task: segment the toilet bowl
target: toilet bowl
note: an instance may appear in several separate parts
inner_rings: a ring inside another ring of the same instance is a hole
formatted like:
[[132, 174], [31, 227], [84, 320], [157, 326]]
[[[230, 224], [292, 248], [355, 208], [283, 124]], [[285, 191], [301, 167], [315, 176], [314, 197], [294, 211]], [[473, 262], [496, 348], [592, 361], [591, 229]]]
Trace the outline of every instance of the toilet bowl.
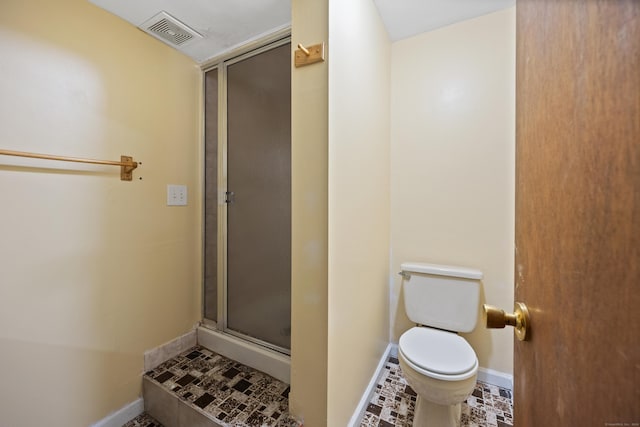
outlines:
[[460, 425], [461, 404], [473, 391], [477, 380], [478, 361], [474, 349], [456, 332], [469, 332], [475, 328], [479, 307], [479, 281], [482, 277], [481, 271], [460, 267], [413, 263], [403, 263], [402, 269], [405, 309], [409, 318], [418, 325], [404, 332], [400, 338], [398, 348], [400, 366], [407, 382], [417, 394], [413, 426], [418, 427], [456, 427]]
[[460, 426], [461, 404], [473, 391], [476, 384], [478, 363], [475, 353], [469, 344], [461, 337], [454, 333], [423, 327], [414, 327], [403, 334], [400, 339], [398, 354], [401, 368], [406, 380], [416, 393], [417, 398], [413, 425], [422, 427], [433, 426], [441, 427]]

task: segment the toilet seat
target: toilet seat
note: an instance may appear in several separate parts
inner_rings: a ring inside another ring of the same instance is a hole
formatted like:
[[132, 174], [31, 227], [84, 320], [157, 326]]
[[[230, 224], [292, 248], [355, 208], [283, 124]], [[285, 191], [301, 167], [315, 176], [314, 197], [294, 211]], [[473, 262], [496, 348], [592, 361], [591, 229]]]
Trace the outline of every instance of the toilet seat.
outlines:
[[448, 381], [455, 381], [467, 379], [476, 374], [478, 366], [478, 361], [474, 351], [465, 339], [454, 333], [425, 327], [414, 327], [404, 333], [399, 339], [399, 351], [409, 366], [422, 374], [432, 378]]

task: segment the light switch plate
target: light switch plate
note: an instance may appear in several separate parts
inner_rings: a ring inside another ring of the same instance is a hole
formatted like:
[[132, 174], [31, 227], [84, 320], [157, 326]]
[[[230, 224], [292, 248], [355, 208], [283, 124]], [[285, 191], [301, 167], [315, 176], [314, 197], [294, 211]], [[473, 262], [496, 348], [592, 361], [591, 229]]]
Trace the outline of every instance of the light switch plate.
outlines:
[[187, 206], [187, 185], [176, 185], [169, 184], [167, 187], [167, 206]]

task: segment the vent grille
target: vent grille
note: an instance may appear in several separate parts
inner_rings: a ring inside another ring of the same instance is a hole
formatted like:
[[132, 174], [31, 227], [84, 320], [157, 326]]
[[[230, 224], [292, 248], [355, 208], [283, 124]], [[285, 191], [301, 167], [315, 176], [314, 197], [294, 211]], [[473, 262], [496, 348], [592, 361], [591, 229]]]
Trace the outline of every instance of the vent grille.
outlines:
[[164, 11], [159, 13], [139, 26], [140, 29], [161, 39], [174, 46], [181, 46], [193, 40], [202, 38], [202, 36], [194, 30], [181, 22]]

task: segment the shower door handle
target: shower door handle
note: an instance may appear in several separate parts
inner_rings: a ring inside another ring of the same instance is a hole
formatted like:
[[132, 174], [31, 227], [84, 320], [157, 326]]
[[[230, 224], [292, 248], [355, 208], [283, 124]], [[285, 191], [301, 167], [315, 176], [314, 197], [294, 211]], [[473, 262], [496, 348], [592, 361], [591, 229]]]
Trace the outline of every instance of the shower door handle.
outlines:
[[230, 191], [226, 191], [225, 194], [225, 203], [230, 204], [234, 203], [235, 199], [235, 193]]

